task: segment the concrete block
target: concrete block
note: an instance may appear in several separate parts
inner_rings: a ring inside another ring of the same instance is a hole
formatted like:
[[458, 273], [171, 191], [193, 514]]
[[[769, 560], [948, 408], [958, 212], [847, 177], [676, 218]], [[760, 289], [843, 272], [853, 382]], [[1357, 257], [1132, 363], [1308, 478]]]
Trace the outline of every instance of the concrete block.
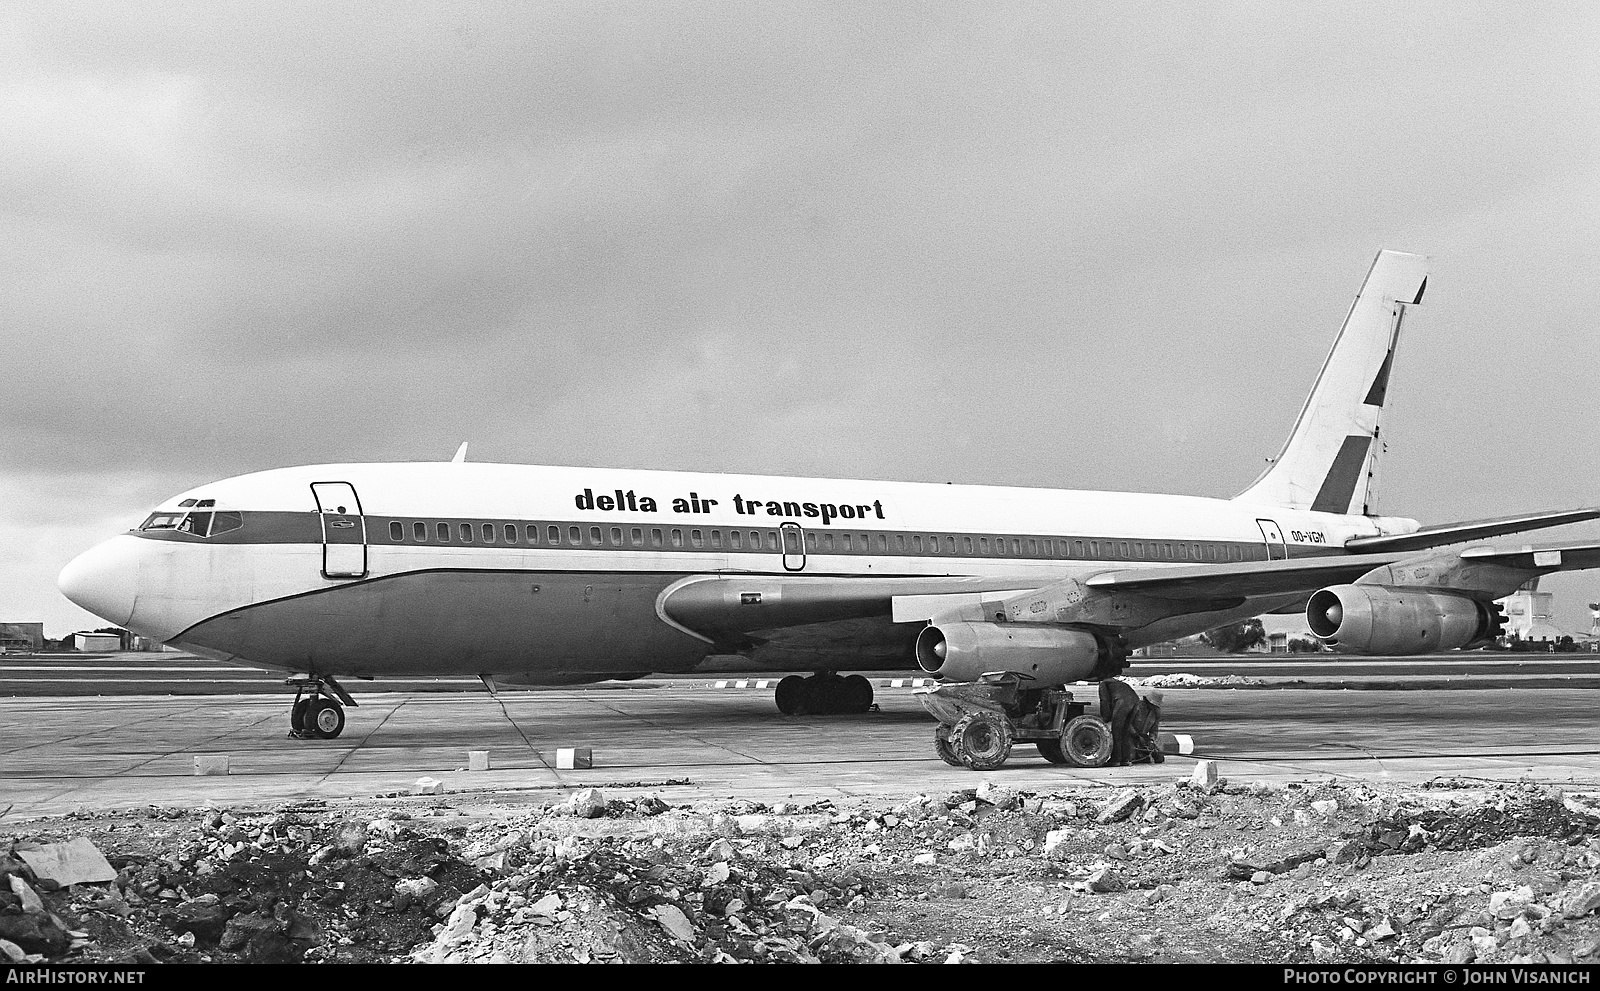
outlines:
[[412, 794], [421, 795], [436, 795], [445, 793], [445, 783], [428, 775], [417, 780], [412, 787]]
[[1193, 785], [1200, 788], [1209, 788], [1216, 785], [1219, 775], [1217, 763], [1212, 760], [1197, 760], [1190, 780]]
[[230, 772], [228, 755], [196, 755], [193, 760], [193, 774], [198, 776], [203, 775], [228, 775]]
[[1181, 734], [1160, 733], [1157, 738], [1161, 752], [1167, 754], [1181, 754], [1185, 755], [1194, 753], [1194, 745], [1192, 736]]
[[558, 748], [556, 752], [556, 769], [587, 769], [593, 767], [592, 748]]
[[489, 771], [491, 766], [490, 752], [485, 750], [468, 751], [468, 771]]

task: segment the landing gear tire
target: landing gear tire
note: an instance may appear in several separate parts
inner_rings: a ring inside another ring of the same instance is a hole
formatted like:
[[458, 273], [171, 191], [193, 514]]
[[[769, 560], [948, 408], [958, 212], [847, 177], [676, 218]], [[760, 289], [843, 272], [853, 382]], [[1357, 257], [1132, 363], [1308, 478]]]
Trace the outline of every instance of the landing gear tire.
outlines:
[[802, 715], [809, 709], [810, 695], [810, 685], [808, 679], [795, 675], [782, 678], [775, 690], [775, 702], [780, 712], [786, 715]]
[[933, 740], [935, 753], [947, 764], [954, 767], [964, 766], [955, 753], [950, 737], [950, 729], [942, 724], [935, 728]]
[[1070, 720], [1063, 729], [1060, 746], [1068, 762], [1079, 767], [1103, 767], [1110, 760], [1112, 749], [1112, 733], [1108, 724], [1097, 716], [1083, 715]]
[[1050, 739], [1037, 740], [1038, 750], [1041, 756], [1050, 763], [1058, 765], [1063, 765], [1071, 763], [1064, 752], [1060, 740]]
[[971, 769], [983, 771], [997, 769], [1007, 760], [1012, 744], [1013, 736], [1009, 720], [997, 713], [981, 712], [963, 716], [951, 730], [951, 739], [954, 752], [960, 762]]
[[291, 731], [297, 734], [306, 732], [305, 715], [310, 703], [311, 699], [299, 699], [293, 705], [291, 712]]
[[334, 739], [340, 735], [345, 725], [345, 717], [342, 706], [336, 701], [326, 698], [312, 699], [306, 711], [303, 727], [318, 739]]
[[861, 675], [852, 675], [843, 679], [843, 695], [845, 703], [844, 711], [850, 713], [864, 713], [869, 711], [873, 703], [874, 691], [870, 681]]

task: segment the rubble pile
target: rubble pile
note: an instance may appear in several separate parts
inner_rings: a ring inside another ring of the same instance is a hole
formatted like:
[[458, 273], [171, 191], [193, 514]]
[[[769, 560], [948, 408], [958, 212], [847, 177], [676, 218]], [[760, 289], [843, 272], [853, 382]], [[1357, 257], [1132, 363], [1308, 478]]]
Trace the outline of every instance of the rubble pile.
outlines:
[[1199, 776], [1158, 786], [1029, 793], [995, 783], [897, 802], [723, 803], [676, 806], [650, 794], [621, 798], [585, 788], [542, 808], [455, 805], [447, 794], [334, 806], [95, 813], [16, 825], [0, 842], [0, 960], [63, 962], [818, 962], [1249, 961], [1253, 962], [1600, 961], [1600, 815], [1585, 797], [1538, 786], [1455, 781], [1413, 792], [1329, 782], [1276, 786]]

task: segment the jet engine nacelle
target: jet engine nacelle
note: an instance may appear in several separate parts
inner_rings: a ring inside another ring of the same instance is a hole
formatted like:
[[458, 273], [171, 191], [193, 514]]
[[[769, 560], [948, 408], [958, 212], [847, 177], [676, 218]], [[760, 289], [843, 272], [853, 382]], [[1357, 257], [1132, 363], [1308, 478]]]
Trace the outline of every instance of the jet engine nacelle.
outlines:
[[1307, 603], [1307, 620], [1312, 633], [1325, 643], [1354, 653], [1374, 655], [1427, 653], [1461, 647], [1499, 635], [1502, 618], [1497, 607], [1462, 595], [1416, 589], [1400, 589], [1367, 585], [1342, 585], [1325, 588], [1313, 594]]
[[1060, 627], [1025, 624], [978, 622], [956, 622], [923, 628], [916, 641], [915, 652], [919, 667], [941, 678], [959, 681], [973, 681], [986, 672], [1007, 671], [1025, 674], [1048, 686], [1115, 674], [1121, 663], [1116, 646], [1090, 632]]

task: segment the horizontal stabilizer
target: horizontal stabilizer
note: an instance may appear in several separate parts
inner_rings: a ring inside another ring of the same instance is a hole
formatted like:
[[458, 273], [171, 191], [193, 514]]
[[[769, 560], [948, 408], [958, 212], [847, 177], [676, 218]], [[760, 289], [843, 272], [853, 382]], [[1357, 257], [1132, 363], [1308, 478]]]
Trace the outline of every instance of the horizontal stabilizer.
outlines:
[[1454, 523], [1424, 528], [1412, 533], [1351, 538], [1345, 544], [1345, 549], [1353, 553], [1402, 553], [1523, 531], [1560, 526], [1600, 518], [1600, 509], [1587, 508]]

